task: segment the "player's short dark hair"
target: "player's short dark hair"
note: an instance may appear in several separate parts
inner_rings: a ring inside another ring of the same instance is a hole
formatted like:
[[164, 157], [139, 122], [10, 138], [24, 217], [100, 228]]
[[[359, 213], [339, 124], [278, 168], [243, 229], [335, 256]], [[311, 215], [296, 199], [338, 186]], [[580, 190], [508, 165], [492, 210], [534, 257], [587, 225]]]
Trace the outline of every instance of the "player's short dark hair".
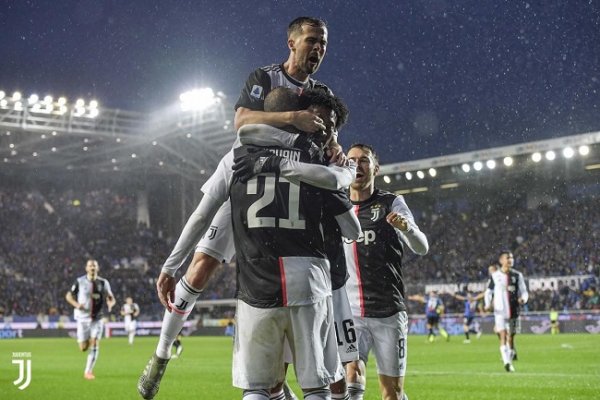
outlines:
[[369, 151], [375, 160], [377, 166], [378, 164], [379, 166], [379, 159], [373, 147], [370, 145], [362, 143], [354, 143], [349, 147], [348, 152], [353, 148], [359, 148], [363, 150]]
[[269, 92], [264, 101], [264, 111], [269, 112], [275, 112], [296, 111], [304, 108], [299, 95], [293, 90], [283, 86], [275, 88]]
[[288, 38], [295, 34], [302, 34], [302, 25], [309, 25], [317, 27], [327, 28], [327, 24], [324, 20], [319, 18], [313, 17], [302, 16], [295, 19], [290, 23], [287, 30], [287, 34]]
[[335, 128], [339, 130], [347, 122], [349, 111], [346, 105], [341, 98], [338, 97], [319, 88], [314, 88], [303, 91], [301, 97], [303, 104], [303, 109], [312, 106], [321, 106], [333, 110], [336, 115], [336, 123]]
[[498, 258], [502, 257], [500, 256], [507, 254], [505, 255], [512, 254], [512, 251], [508, 249], [503, 249], [499, 251]]

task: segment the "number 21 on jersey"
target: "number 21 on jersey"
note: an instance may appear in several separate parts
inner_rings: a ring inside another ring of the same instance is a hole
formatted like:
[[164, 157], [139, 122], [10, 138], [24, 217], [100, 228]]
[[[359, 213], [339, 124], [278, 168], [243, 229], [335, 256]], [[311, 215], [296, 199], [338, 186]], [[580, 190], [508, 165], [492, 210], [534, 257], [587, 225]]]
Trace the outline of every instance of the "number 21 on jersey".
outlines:
[[[283, 177], [267, 176], [262, 175], [264, 178], [264, 190], [262, 196], [252, 203], [247, 211], [248, 228], [272, 228], [297, 229], [305, 229], [305, 221], [300, 218], [299, 208], [300, 206], [300, 186], [292, 183]], [[277, 210], [283, 216], [256, 216], [259, 212], [276, 201], [276, 189], [282, 190], [285, 185], [288, 189], [288, 200], [287, 204], [281, 204], [281, 208]], [[258, 195], [258, 175], [247, 181], [247, 195]], [[287, 215], [287, 218], [281, 217]]]

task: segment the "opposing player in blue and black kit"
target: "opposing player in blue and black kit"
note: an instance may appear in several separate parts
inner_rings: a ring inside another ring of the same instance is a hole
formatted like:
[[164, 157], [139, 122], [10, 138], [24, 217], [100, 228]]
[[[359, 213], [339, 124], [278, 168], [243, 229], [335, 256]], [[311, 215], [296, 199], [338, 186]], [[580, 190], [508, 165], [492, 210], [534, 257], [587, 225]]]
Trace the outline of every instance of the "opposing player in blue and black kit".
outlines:
[[465, 296], [458, 294], [454, 294], [454, 297], [459, 300], [464, 301], [464, 308], [463, 329], [465, 336], [464, 344], [470, 344], [470, 333], [475, 333], [478, 340], [482, 334], [480, 326], [475, 321], [478, 312], [483, 313], [483, 305], [479, 300], [483, 299], [486, 293], [481, 293], [477, 295], [469, 291]]

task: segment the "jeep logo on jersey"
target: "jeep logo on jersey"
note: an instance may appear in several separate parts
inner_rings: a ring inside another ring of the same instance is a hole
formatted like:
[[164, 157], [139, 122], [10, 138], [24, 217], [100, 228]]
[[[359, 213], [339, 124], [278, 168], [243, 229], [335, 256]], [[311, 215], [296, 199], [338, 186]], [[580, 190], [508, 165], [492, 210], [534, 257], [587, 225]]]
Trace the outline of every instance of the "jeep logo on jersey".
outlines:
[[259, 100], [263, 98], [263, 89], [261, 86], [257, 85], [253, 85], [252, 89], [250, 93], [251, 96]]
[[[376, 235], [375, 231], [371, 230], [365, 230], [360, 233], [359, 238], [355, 241], [358, 243], [363, 243], [366, 245], [368, 245], [376, 240]], [[350, 244], [354, 241], [347, 238], [343, 237], [343, 241], [348, 244]]]

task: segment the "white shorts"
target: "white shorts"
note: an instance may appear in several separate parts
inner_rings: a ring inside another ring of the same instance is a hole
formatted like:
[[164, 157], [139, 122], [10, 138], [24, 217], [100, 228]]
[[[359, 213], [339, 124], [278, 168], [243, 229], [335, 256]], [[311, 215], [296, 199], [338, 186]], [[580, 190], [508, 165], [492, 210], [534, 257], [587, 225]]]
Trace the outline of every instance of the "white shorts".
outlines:
[[89, 320], [85, 321], [77, 321], [77, 340], [79, 343], [84, 342], [90, 339], [100, 340], [102, 337], [104, 329], [104, 322], [101, 318], [100, 320], [93, 321]]
[[127, 332], [131, 332], [131, 331], [135, 332], [137, 328], [137, 320], [132, 320], [128, 322], [125, 322], [125, 329]]
[[377, 371], [379, 375], [384, 375], [394, 377], [401, 377], [405, 376], [407, 356], [408, 317], [406, 312], [402, 311], [386, 318], [374, 318], [354, 317], [355, 327], [358, 336], [359, 358], [366, 364], [368, 360], [369, 353], [372, 348], [376, 361]]
[[515, 334], [521, 332], [521, 326], [519, 318], [507, 318], [502, 314], [494, 314], [495, 324], [495, 328], [496, 332], [501, 332], [499, 331], [506, 330], [510, 334]]
[[228, 199], [219, 209], [213, 219], [210, 227], [195, 248], [195, 253], [202, 252], [222, 262], [229, 263], [233, 258], [235, 254], [235, 250], [233, 238], [233, 232], [231, 220], [231, 205]]
[[340, 380], [345, 374], [338, 355], [333, 322], [331, 297], [327, 297], [312, 305], [271, 308], [259, 308], [253, 307], [240, 300], [237, 301], [236, 323], [237, 329], [234, 344], [232, 372], [233, 378], [233, 386], [244, 389], [269, 389], [284, 380], [284, 343], [286, 336], [290, 343], [298, 383], [303, 388], [318, 388]]
[[345, 285], [340, 288], [332, 291], [332, 300], [334, 312], [335, 329], [338, 347], [338, 352], [342, 363], [354, 361], [358, 361], [359, 357], [356, 332], [354, 328], [354, 323]]

